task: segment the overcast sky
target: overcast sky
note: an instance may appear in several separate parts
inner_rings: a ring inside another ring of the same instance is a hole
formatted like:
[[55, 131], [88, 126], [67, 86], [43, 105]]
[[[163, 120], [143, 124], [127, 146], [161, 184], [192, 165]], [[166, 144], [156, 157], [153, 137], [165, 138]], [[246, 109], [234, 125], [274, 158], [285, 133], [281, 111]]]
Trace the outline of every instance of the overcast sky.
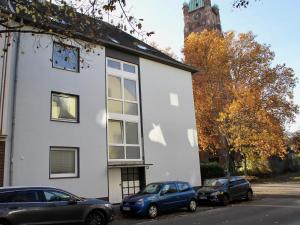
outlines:
[[[257, 39], [262, 43], [270, 44], [273, 50], [276, 54], [276, 63], [285, 63], [294, 69], [297, 76], [300, 80], [300, 15], [299, 11], [300, 7], [300, 0], [261, 0], [257, 2], [254, 1], [248, 9], [233, 9], [232, 4], [233, 0], [212, 0], [213, 4], [217, 4], [220, 8], [222, 27], [224, 31], [233, 30], [239, 32], [244, 32], [251, 31], [257, 35]], [[148, 31], [155, 31], [155, 34], [149, 41], [155, 40], [161, 47], [171, 47], [176, 54], [181, 57], [181, 50], [183, 46], [183, 31], [184, 27], [183, 20], [182, 7], [184, 0], [128, 0], [128, 4], [133, 6], [132, 11], [136, 16], [144, 19], [144, 28]], [[300, 130], [300, 115], [298, 115], [296, 123], [290, 126], [290, 131]], [[295, 101], [300, 106], [300, 83], [295, 90]]]

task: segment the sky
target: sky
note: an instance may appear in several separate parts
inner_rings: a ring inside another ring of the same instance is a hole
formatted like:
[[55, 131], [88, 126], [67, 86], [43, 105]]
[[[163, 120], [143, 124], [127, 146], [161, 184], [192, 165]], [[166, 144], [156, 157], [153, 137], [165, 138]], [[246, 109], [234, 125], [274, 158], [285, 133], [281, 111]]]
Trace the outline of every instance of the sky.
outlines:
[[[222, 27], [223, 31], [227, 31], [246, 32], [251, 31], [257, 36], [257, 40], [261, 43], [270, 44], [272, 50], [276, 53], [275, 63], [286, 63], [287, 66], [293, 68], [300, 82], [300, 15], [299, 11], [300, 7], [300, 0], [265, 0], [253, 1], [251, 5], [246, 9], [234, 9], [232, 6], [233, 0], [212, 0], [212, 4], [217, 4], [220, 9]], [[184, 0], [128, 0], [128, 6], [131, 7], [131, 11], [136, 17], [144, 19], [143, 26], [146, 31], [154, 31], [155, 33], [147, 42], [155, 41], [161, 48], [171, 47], [175, 54], [182, 57], [181, 49], [183, 48], [183, 43], [184, 39], [183, 34], [184, 25], [183, 20], [182, 7]], [[288, 127], [289, 131], [293, 132], [300, 129], [300, 115], [298, 114], [295, 122]], [[298, 83], [295, 92], [295, 102], [300, 106], [300, 83]]]

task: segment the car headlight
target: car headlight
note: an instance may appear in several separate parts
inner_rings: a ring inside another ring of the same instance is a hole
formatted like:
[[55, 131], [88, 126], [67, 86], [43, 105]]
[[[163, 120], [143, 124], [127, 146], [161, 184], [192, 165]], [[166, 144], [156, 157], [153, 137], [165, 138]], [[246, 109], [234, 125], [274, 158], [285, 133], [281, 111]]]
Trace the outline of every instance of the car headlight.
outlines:
[[223, 194], [223, 192], [217, 191], [212, 193], [211, 192], [211, 196], [217, 196]]
[[107, 203], [105, 204], [104, 205], [104, 206], [109, 208], [113, 208], [112, 205], [113, 204]]
[[135, 203], [138, 205], [144, 205], [144, 199], [140, 199]]

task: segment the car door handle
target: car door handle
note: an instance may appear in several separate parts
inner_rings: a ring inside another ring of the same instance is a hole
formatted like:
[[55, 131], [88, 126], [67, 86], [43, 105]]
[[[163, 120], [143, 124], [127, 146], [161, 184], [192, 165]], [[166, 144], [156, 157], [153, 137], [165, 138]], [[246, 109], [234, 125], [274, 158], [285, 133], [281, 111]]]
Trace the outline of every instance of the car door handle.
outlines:
[[8, 209], [13, 210], [20, 208], [16, 206], [11, 206], [9, 207], [8, 208]]

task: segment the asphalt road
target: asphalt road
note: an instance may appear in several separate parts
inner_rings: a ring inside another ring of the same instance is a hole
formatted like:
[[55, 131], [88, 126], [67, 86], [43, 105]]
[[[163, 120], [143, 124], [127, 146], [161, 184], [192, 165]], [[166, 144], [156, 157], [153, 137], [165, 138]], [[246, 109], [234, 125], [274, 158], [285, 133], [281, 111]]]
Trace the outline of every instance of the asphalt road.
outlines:
[[[169, 224], [174, 225], [300, 225], [300, 195], [295, 195], [295, 192], [299, 191], [300, 187], [300, 184], [293, 186], [293, 189], [289, 184], [267, 184], [269, 185], [258, 186], [254, 186], [254, 190], [259, 188], [259, 193], [253, 201], [249, 202], [236, 202], [226, 207], [206, 207], [200, 206], [196, 213], [188, 213], [185, 209], [159, 216], [156, 220], [151, 220], [140, 218], [117, 217], [115, 221], [110, 225], [165, 225]], [[278, 185], [285, 191], [275, 191], [278, 187]], [[289, 191], [284, 190], [284, 185], [288, 185]]]

